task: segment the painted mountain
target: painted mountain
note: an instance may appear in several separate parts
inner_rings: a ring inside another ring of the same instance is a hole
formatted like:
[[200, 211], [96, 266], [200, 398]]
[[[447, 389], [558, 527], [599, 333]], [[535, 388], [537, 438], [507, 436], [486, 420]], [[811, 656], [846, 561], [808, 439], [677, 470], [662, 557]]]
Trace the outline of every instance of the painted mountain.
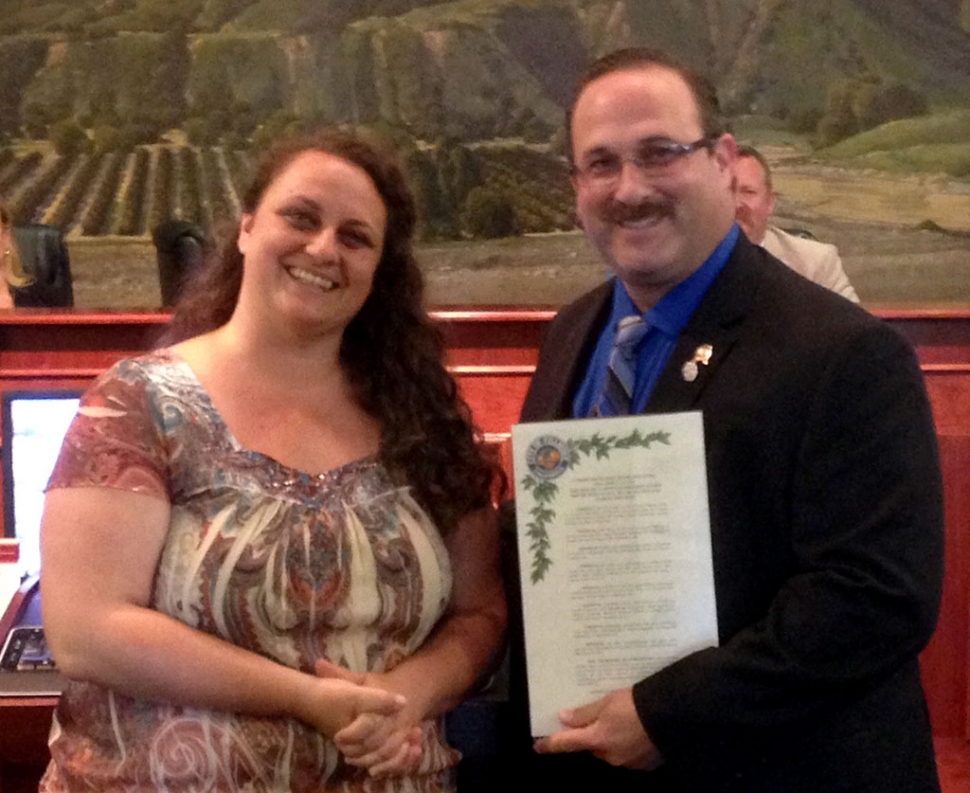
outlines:
[[[338, 123], [376, 127], [407, 150], [427, 210], [447, 237], [457, 215], [467, 211], [491, 233], [512, 222], [485, 195], [467, 206], [477, 182], [539, 173], [533, 198], [517, 197], [518, 230], [568, 227], [568, 192], [561, 158], [563, 110], [578, 72], [590, 57], [622, 45], [649, 45], [668, 49], [714, 77], [730, 114], [758, 116], [836, 140], [895, 117], [970, 107], [970, 0], [460, 0], [446, 3], [423, 0], [3, 0], [0, 5], [0, 187], [20, 217], [53, 222], [82, 234], [144, 234], [167, 213], [207, 222], [237, 204], [237, 188], [248, 150], [304, 125]], [[518, 140], [520, 148], [494, 147], [495, 140]]]

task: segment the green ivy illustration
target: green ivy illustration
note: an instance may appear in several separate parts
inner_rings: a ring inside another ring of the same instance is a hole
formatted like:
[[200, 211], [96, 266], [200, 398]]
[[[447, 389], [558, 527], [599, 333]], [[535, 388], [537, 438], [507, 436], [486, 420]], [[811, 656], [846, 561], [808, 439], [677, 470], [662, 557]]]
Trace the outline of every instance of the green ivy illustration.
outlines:
[[[536, 584], [544, 578], [552, 562], [548, 554], [551, 548], [548, 530], [557, 514], [552, 507], [558, 494], [558, 485], [551, 481], [538, 479], [530, 474], [521, 481], [521, 485], [531, 494], [535, 502], [529, 513], [532, 519], [526, 525], [526, 533], [530, 540], [529, 550], [532, 555], [531, 574], [531, 584]], [[595, 454], [596, 459], [608, 459], [614, 449], [628, 449], [636, 447], [649, 448], [653, 442], [669, 445], [670, 432], [659, 431], [644, 434], [635, 428], [628, 436], [618, 437], [614, 435], [601, 436], [598, 432], [587, 438], [574, 438], [567, 440], [568, 454], [568, 470], [575, 469], [583, 458]]]

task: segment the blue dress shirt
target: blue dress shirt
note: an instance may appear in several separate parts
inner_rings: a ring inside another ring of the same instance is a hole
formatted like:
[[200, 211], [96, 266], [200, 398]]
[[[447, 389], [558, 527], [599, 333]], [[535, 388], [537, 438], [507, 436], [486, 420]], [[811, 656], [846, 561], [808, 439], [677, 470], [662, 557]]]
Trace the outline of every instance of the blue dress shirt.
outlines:
[[[733, 251], [740, 232], [739, 225], [735, 224], [701, 267], [673, 288], [655, 305], [642, 316], [649, 329], [638, 348], [637, 369], [630, 411], [636, 414], [644, 412], [651, 394], [675, 346], [680, 333], [700, 303], [714, 279], [718, 275]], [[599, 336], [582, 381], [573, 400], [573, 417], [586, 418], [599, 398], [604, 386], [610, 355], [614, 345], [618, 323], [623, 317], [640, 313], [621, 282], [614, 278], [613, 302], [610, 315]]]

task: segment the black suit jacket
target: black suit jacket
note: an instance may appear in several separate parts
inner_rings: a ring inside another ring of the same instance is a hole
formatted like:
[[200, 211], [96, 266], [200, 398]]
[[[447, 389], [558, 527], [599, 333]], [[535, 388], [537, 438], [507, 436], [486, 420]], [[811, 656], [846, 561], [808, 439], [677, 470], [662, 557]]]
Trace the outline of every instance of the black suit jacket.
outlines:
[[[704, 421], [720, 646], [693, 654], [633, 686], [640, 721], [668, 761], [662, 774], [624, 774], [611, 781], [610, 789], [652, 790], [837, 791], [938, 791], [929, 727], [916, 659], [935, 627], [942, 579], [942, 491], [934, 428], [919, 366], [909, 345], [892, 329], [844, 299], [801, 278], [744, 237], [685, 328], [648, 404], [647, 413], [702, 410]], [[523, 422], [567, 418], [594, 343], [610, 311], [611, 285], [606, 283], [562, 311], [551, 324], [522, 413]], [[595, 781], [606, 765], [588, 758], [564, 761], [569, 770], [556, 784], [567, 789], [605, 789]], [[714, 354], [691, 383], [680, 370], [701, 344], [711, 344]], [[541, 758], [535, 767], [541, 780], [556, 775], [557, 759]]]

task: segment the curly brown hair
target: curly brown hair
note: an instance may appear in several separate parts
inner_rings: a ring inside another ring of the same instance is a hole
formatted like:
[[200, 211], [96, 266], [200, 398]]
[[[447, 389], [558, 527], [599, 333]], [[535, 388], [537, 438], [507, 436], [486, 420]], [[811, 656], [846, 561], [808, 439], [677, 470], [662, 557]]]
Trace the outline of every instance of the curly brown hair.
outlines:
[[[459, 397], [456, 384], [443, 365], [444, 341], [425, 311], [423, 279], [412, 250], [416, 216], [415, 201], [395, 157], [382, 144], [342, 130], [328, 129], [274, 145], [258, 162], [247, 190], [241, 196], [241, 212], [253, 213], [270, 185], [299, 154], [314, 150], [337, 156], [361, 168], [369, 175], [386, 205], [387, 219], [383, 251], [374, 276], [371, 294], [344, 331], [339, 359], [361, 405], [379, 421], [381, 435], [379, 457], [398, 483], [408, 485], [442, 531], [449, 532], [463, 515], [490, 503], [493, 484], [502, 480], [499, 465], [486, 454], [466, 403]], [[161, 343], [171, 344], [225, 325], [235, 309], [242, 280], [243, 258], [237, 247], [238, 223], [185, 286]]]

